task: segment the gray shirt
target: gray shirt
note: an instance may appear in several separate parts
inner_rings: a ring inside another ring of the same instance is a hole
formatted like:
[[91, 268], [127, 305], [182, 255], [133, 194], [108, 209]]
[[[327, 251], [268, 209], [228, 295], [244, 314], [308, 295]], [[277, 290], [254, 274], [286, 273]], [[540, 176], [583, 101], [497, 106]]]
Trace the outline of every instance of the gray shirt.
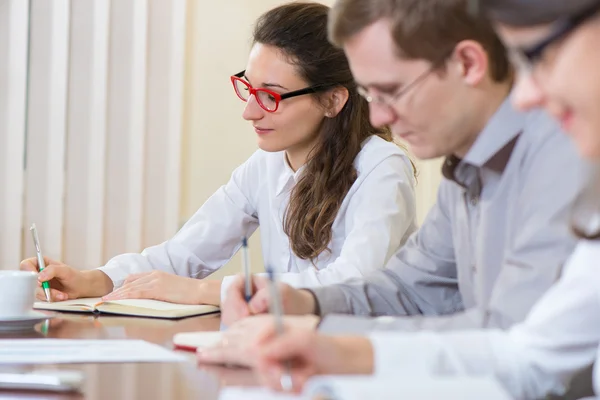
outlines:
[[[317, 299], [321, 315], [332, 314], [352, 314], [363, 317], [329, 316], [323, 320], [320, 329], [326, 332], [359, 332], [371, 329], [426, 329], [445, 330], [484, 327], [506, 327], [523, 320], [533, 304], [557, 280], [564, 262], [575, 246], [576, 240], [569, 227], [570, 206], [589, 178], [589, 165], [580, 160], [572, 143], [542, 111], [520, 113], [506, 100], [494, 115], [464, 158], [448, 157], [443, 168], [444, 179], [439, 186], [437, 204], [432, 208], [422, 226], [391, 259], [384, 270], [339, 284], [311, 289]], [[370, 318], [376, 316], [392, 316], [396, 317]]]

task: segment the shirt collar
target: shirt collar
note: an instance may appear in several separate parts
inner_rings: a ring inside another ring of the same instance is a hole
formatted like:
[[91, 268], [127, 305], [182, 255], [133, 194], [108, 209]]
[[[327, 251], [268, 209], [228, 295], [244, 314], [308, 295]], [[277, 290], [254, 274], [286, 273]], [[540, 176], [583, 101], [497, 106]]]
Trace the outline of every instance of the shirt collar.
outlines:
[[471, 165], [479, 169], [485, 167], [502, 174], [507, 164], [520, 134], [524, 129], [526, 118], [526, 114], [515, 110], [512, 105], [509, 98], [507, 98], [488, 122], [477, 138], [463, 160], [453, 155], [447, 157], [442, 168], [443, 175], [447, 178], [456, 181], [455, 172], [460, 163]]
[[277, 196], [281, 195], [292, 183], [292, 187], [298, 181], [301, 175], [305, 168], [305, 165], [301, 166], [298, 170], [294, 172], [290, 166], [286, 156], [285, 151], [281, 151], [282, 159], [282, 167], [277, 182], [276, 192], [275, 195]]

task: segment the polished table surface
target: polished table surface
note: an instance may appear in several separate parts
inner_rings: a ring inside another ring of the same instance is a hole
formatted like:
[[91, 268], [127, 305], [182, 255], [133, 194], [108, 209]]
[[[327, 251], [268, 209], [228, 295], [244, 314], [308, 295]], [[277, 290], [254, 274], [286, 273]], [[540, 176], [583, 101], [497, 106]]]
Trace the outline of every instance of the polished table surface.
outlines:
[[[38, 369], [62, 369], [83, 371], [85, 376], [84, 391], [78, 394], [55, 394], [47, 392], [0, 391], [0, 399], [12, 398], [25, 399], [201, 399], [217, 399], [220, 388], [227, 385], [255, 386], [257, 381], [250, 370], [198, 366], [193, 353], [181, 351], [189, 357], [189, 361], [181, 363], [138, 363], [34, 365], [0, 366], [0, 371], [30, 371]], [[172, 336], [179, 332], [202, 331], [214, 331], [220, 329], [220, 315], [212, 315], [175, 320], [170, 320], [70, 313], [46, 313], [55, 316], [45, 324], [41, 323], [36, 326], [34, 331], [22, 332], [0, 332], [0, 339], [23, 338], [109, 339], [141, 339], [173, 350]]]

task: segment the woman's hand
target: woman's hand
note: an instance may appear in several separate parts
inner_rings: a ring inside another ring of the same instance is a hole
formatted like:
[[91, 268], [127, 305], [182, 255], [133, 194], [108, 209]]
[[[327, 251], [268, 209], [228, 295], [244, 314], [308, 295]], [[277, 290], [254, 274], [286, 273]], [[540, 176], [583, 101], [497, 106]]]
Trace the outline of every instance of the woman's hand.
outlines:
[[102, 300], [106, 301], [124, 299], [151, 299], [181, 304], [219, 304], [219, 295], [214, 299], [210, 299], [208, 293], [215, 292], [220, 293], [220, 281], [207, 281], [170, 274], [162, 271], [154, 271], [129, 275], [123, 285], [111, 293], [104, 296]]
[[[38, 273], [38, 288], [36, 292], [36, 296], [38, 300], [46, 301], [45, 295], [41, 286], [42, 282], [48, 281], [50, 285], [51, 299], [54, 301], [61, 301], [86, 297], [100, 297], [110, 292], [113, 288], [113, 284], [110, 278], [105, 274], [99, 270], [81, 271], [55, 260], [45, 257], [44, 260], [46, 266], [43, 271]], [[38, 265], [37, 258], [29, 258], [21, 262], [20, 267], [21, 270], [38, 272]]]

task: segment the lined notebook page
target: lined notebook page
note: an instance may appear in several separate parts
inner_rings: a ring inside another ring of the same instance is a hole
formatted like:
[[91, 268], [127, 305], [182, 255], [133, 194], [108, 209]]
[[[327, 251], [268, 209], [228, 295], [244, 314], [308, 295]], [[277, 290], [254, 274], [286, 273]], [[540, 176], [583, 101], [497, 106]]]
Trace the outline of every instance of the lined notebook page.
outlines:
[[162, 311], [173, 310], [195, 310], [202, 307], [206, 307], [203, 305], [199, 305], [177, 304], [154, 300], [142, 299], [121, 299], [123, 300], [118, 300], [108, 301], [104, 303], [108, 305], [111, 304], [119, 304], [117, 305], [136, 307]]
[[55, 302], [37, 302], [34, 304], [34, 308], [49, 309], [53, 309], [53, 307], [71, 307], [69, 306], [78, 307], [88, 307], [91, 309], [93, 309], [95, 305], [101, 302], [101, 298], [97, 297], [95, 298], [85, 298], [70, 300]]
[[101, 302], [103, 300], [99, 297], [95, 298], [85, 298], [70, 300], [63, 301], [59, 302], [55, 302], [55, 304], [63, 305], [67, 306], [72, 305], [87, 305], [91, 307]]

